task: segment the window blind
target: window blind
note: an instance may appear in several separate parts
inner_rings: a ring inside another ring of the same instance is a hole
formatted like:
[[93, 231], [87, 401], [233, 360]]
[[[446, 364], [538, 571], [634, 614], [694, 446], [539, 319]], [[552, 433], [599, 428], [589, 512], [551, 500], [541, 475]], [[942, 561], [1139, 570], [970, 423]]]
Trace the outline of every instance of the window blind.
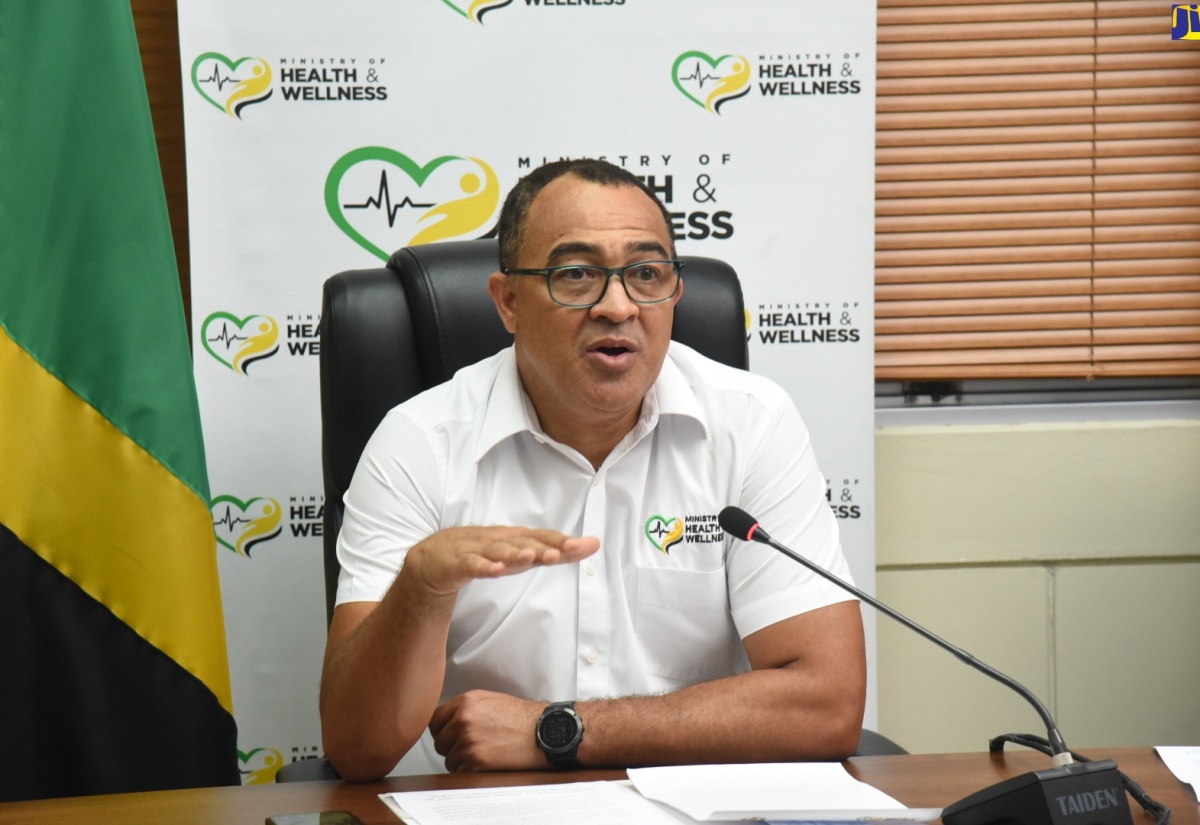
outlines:
[[876, 374], [877, 380], [1200, 375], [1200, 41], [1171, 41], [1170, 4], [1133, 0], [1078, 2], [879, 0], [876, 208]]

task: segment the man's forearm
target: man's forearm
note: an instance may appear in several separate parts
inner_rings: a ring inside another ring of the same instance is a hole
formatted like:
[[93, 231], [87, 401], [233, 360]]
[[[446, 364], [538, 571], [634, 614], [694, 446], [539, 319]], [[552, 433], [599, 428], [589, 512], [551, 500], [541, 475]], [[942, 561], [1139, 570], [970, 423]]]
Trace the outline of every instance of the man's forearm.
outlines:
[[[665, 695], [582, 701], [575, 704], [586, 728], [576, 757], [586, 767], [841, 759], [852, 753], [858, 741], [863, 709], [862, 684], [851, 676], [844, 688], [830, 692], [810, 684], [804, 673], [785, 668], [753, 671], [693, 686]], [[545, 703], [477, 689], [464, 693], [436, 708], [431, 725], [435, 745], [450, 771], [546, 769], [551, 765], [535, 743], [534, 728]]]
[[[320, 704], [324, 750], [343, 776], [350, 779], [374, 778], [386, 774], [421, 735], [440, 696], [445, 668], [446, 640], [455, 597], [433, 599], [417, 591], [402, 572], [384, 599], [339, 643], [332, 637], [338, 631], [336, 614], [321, 687]], [[361, 608], [352, 604], [338, 608]]]
[[803, 671], [787, 667], [759, 670], [696, 685], [666, 695], [580, 702], [575, 705], [587, 729], [578, 752], [581, 763], [589, 767], [767, 761], [839, 760], [853, 753], [860, 734], [863, 709], [862, 692], [858, 684], [832, 690], [816, 685]]
[[748, 636], [744, 641], [753, 670], [661, 696], [581, 703], [578, 708], [586, 729], [579, 755], [585, 765], [636, 765], [841, 759], [853, 753], [860, 735], [865, 701], [866, 668], [861, 612], [857, 601], [836, 603], [777, 623]]

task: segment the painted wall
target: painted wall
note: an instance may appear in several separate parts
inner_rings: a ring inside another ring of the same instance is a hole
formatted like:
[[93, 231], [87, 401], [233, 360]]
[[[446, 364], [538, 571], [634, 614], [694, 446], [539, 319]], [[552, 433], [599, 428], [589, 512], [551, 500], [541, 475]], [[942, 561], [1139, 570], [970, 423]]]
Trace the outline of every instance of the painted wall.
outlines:
[[[1029, 687], [1052, 711], [1070, 747], [1200, 743], [1200, 419], [999, 425], [883, 426], [877, 429], [877, 596], [918, 622]], [[1033, 709], [1015, 694], [883, 616], [878, 623], [880, 730], [913, 752], [983, 751], [989, 738], [1007, 732], [1045, 733]]]

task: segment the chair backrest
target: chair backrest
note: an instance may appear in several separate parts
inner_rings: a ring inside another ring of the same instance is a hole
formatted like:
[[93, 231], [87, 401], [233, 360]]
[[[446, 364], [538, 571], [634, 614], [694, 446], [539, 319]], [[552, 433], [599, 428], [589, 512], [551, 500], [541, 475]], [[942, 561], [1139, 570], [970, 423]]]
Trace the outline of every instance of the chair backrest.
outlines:
[[[323, 530], [327, 616], [331, 620], [339, 568], [336, 556], [336, 539], [342, 523], [343, 497], [367, 441], [388, 410], [424, 390], [447, 380], [459, 369], [491, 355], [510, 345], [513, 340], [502, 324], [486, 288], [487, 277], [498, 268], [495, 239], [437, 243], [400, 249], [383, 268], [342, 272], [327, 279], [323, 292], [320, 345], [320, 382], [325, 510]], [[720, 362], [743, 369], [749, 368], [742, 292], [734, 269], [713, 258], [683, 256], [684, 293], [675, 310], [673, 338]]]

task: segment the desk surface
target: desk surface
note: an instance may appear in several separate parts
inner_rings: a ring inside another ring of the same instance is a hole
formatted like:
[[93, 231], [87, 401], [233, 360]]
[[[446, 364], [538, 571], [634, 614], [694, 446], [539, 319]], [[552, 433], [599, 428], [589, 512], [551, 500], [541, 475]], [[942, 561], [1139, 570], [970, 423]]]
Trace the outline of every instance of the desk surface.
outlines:
[[[485, 787], [624, 778], [624, 771], [584, 771], [567, 773], [542, 772], [475, 774], [390, 778], [379, 782], [356, 784], [330, 781], [110, 795], [0, 804], [0, 823], [7, 825], [127, 825], [131, 823], [155, 823], [159, 825], [262, 825], [269, 814], [349, 809], [369, 825], [396, 825], [399, 821], [377, 797], [385, 792], [444, 788]], [[849, 759], [846, 767], [858, 778], [881, 789], [911, 807], [944, 807], [968, 794], [1013, 775], [1049, 767], [1049, 759], [1034, 752], [1011, 750], [994, 756], [983, 753], [865, 757]], [[1123, 748], [1085, 753], [1092, 758], [1111, 758], [1152, 796], [1173, 809], [1172, 825], [1200, 825], [1200, 811], [1191, 788], [1176, 780], [1151, 748]], [[1154, 822], [1134, 805], [1134, 825], [1147, 825]]]

